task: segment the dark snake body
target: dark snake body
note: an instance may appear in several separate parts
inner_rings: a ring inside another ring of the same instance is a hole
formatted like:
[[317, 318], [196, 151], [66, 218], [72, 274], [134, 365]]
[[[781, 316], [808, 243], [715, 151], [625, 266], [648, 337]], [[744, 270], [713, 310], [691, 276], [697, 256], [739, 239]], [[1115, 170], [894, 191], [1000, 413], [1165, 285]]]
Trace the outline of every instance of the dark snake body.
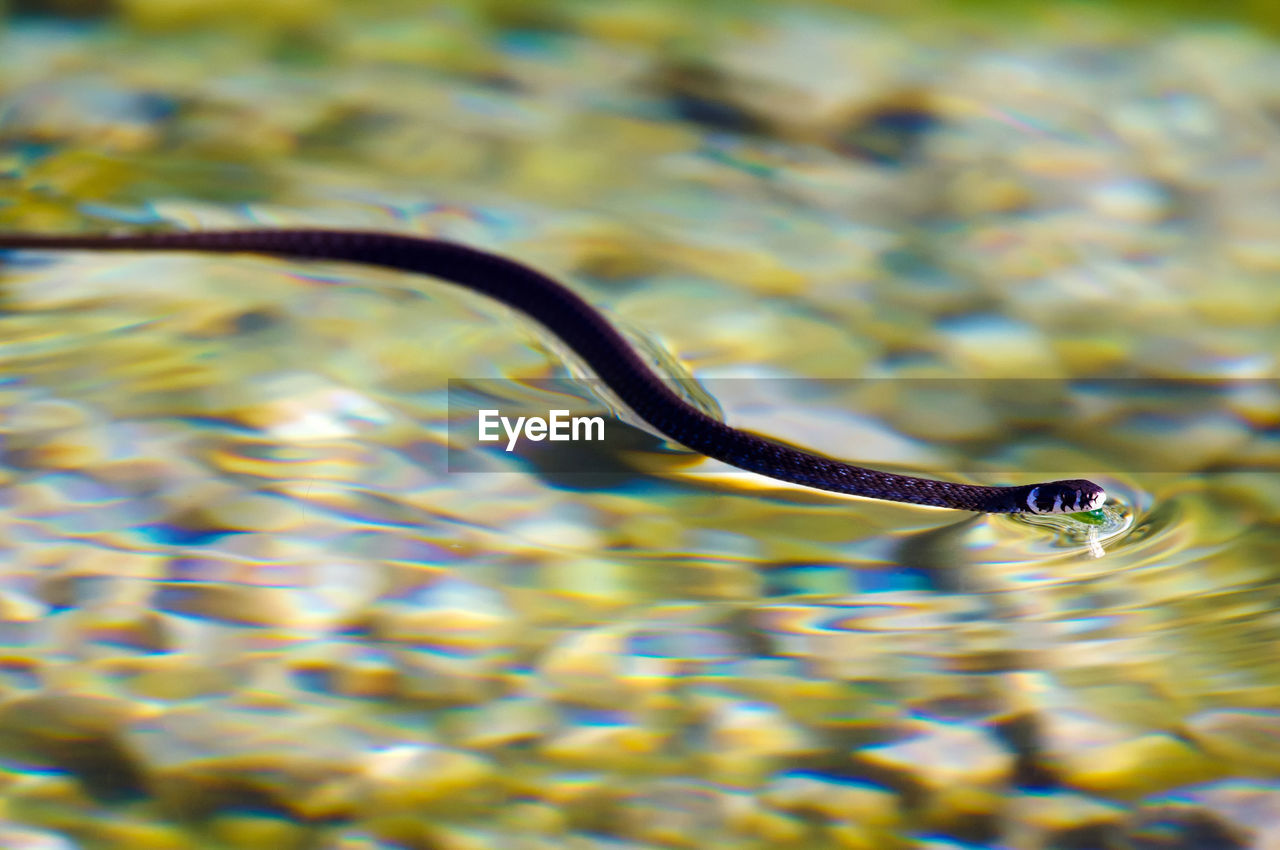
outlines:
[[0, 234], [0, 249], [241, 252], [311, 260], [341, 261], [429, 275], [486, 295], [536, 320], [569, 346], [634, 413], [678, 444], [734, 466], [783, 481], [868, 498], [990, 513], [1045, 513], [1087, 511], [1098, 507], [1107, 499], [1101, 487], [1087, 480], [1068, 480], [1013, 487], [994, 487], [955, 483], [882, 472], [835, 460], [734, 428], [695, 408], [670, 389], [596, 309], [562, 284], [526, 266], [503, 257], [447, 241], [375, 232], [314, 229], [268, 229], [122, 235], [56, 235]]

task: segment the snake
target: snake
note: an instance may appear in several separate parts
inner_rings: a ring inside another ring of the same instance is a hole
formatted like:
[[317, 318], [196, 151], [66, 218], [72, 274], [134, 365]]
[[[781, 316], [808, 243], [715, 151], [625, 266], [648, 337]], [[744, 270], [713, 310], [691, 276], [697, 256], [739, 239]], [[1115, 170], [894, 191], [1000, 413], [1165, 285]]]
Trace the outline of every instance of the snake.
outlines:
[[267, 228], [194, 231], [50, 235], [0, 232], [0, 249], [46, 251], [176, 251], [256, 254], [291, 260], [341, 262], [425, 275], [494, 299], [542, 325], [581, 359], [635, 415], [678, 445], [738, 468], [784, 482], [857, 497], [983, 513], [1034, 514], [1087, 512], [1100, 508], [1108, 498], [1102, 487], [1088, 480], [1075, 479], [1014, 486], [988, 486], [924, 478], [866, 468], [727, 424], [686, 401], [643, 359], [621, 333], [601, 312], [564, 284], [527, 265], [504, 256], [448, 240], [374, 231], [316, 228]]

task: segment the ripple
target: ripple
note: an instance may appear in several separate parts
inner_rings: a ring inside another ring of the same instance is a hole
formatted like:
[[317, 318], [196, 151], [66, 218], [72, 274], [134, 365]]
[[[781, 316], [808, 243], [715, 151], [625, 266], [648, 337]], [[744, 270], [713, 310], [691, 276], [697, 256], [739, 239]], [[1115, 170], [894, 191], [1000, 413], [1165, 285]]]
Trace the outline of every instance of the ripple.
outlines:
[[1103, 558], [1108, 546], [1123, 538], [1134, 525], [1136, 514], [1132, 506], [1120, 501], [1113, 494], [1112, 501], [1100, 508], [1086, 513], [1067, 514], [1015, 515], [1013, 519], [1029, 526], [1049, 529], [1054, 532], [1052, 545], [1071, 550], [1087, 550], [1094, 558]]

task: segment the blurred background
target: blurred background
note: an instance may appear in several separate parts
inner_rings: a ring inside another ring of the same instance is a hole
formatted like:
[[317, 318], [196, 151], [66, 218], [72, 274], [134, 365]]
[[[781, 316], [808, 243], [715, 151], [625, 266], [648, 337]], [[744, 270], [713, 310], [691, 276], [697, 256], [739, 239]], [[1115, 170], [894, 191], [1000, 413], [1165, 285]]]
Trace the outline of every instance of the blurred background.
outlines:
[[399, 850], [721, 848], [833, 850], [1232, 850], [1280, 843], [1280, 387], [1276, 386], [1280, 315], [1280, 14], [1272, 2], [1173, 3], [443, 2], [304, 0], [8, 0], [0, 36], [0, 230], [43, 232], [319, 225], [445, 237], [512, 256], [558, 276], [619, 322], [666, 374], [699, 384], [732, 423], [867, 465], [990, 484], [1091, 476], [1112, 494], [1107, 511], [1060, 519], [985, 516], [833, 497], [733, 472], [611, 420], [628, 438], [566, 458], [468, 448], [467, 475], [449, 465], [460, 443], [450, 392], [498, 406], [605, 410], [541, 331], [493, 304], [429, 279], [331, 264], [189, 254], [0, 253], [0, 849]]

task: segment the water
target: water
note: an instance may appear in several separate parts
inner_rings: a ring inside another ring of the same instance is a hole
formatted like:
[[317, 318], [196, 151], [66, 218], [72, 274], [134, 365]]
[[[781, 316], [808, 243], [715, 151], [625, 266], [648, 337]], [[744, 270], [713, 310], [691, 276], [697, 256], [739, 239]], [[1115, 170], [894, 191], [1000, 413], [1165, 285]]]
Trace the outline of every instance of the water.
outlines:
[[[482, 451], [471, 473], [449, 471], [462, 426], [450, 416], [450, 380], [506, 404], [606, 411], [535, 328], [502, 308], [433, 281], [348, 267], [202, 255], [4, 255], [0, 348], [6, 565], [0, 573], [0, 785], [13, 846], [415, 847], [466, 846], [790, 847], [1121, 846], [1172, 833], [1187, 847], [1255, 846], [1278, 828], [1277, 562], [1275, 225], [1265, 78], [1280, 52], [1243, 32], [1116, 35], [1101, 63], [1052, 42], [943, 43], [921, 52], [903, 34], [835, 13], [775, 12], [755, 35], [730, 29], [700, 47], [720, 78], [681, 72], [660, 48], [608, 34], [499, 40], [457, 65], [447, 50], [408, 61], [377, 26], [307, 71], [271, 61], [254, 43], [15, 27], [1, 46], [4, 228], [339, 225], [438, 235], [514, 255], [564, 277], [695, 377], [732, 422], [840, 457], [944, 478], [1011, 483], [1087, 475], [1107, 487], [1113, 502], [1090, 517], [994, 517], [835, 497], [724, 469], [609, 419], [621, 442], [543, 452]], [[730, 108], [770, 129], [739, 136], [716, 124]], [[842, 75], [809, 72], [832, 59], [863, 64]]]

